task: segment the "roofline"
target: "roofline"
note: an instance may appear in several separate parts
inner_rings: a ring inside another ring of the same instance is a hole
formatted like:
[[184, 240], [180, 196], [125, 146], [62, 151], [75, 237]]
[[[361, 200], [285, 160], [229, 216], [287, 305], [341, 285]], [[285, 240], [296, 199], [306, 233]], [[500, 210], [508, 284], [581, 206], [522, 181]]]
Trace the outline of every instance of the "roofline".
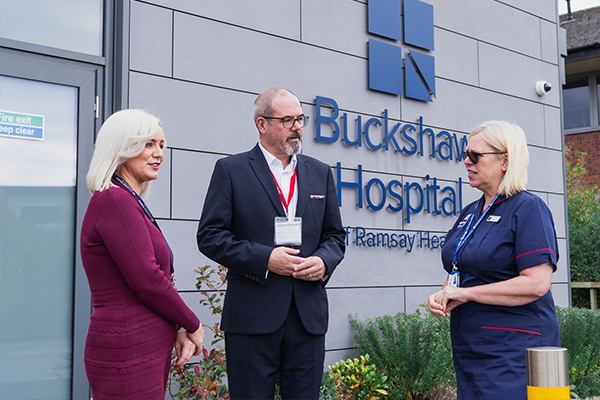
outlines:
[[567, 49], [567, 53], [575, 53], [583, 51], [590, 50], [598, 48], [600, 48], [600, 42], [597, 42], [589, 44], [582, 46], [576, 47]]

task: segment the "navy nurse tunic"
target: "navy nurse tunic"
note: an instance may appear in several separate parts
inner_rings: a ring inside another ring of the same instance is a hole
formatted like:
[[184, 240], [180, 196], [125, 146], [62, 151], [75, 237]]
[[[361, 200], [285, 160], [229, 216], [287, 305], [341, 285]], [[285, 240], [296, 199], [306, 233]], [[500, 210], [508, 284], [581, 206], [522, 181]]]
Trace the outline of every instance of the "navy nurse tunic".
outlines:
[[[527, 399], [525, 348], [541, 346], [560, 346], [559, 328], [552, 295], [549, 290], [544, 296], [529, 304], [513, 307], [480, 304], [476, 302], [468, 302], [451, 311], [451, 333], [454, 363], [456, 371], [458, 399]], [[500, 195], [472, 236], [461, 248], [458, 253], [457, 262], [460, 273], [460, 287], [469, 287], [488, 284], [513, 278], [526, 268], [546, 263], [549, 258], [556, 271], [558, 256], [557, 240], [552, 215], [545, 203], [532, 193], [525, 191], [507, 198]], [[483, 197], [464, 208], [453, 228], [449, 231], [442, 252], [442, 260], [445, 270], [450, 272], [457, 243], [464, 231], [470, 214], [477, 220], [481, 214], [484, 201]]]

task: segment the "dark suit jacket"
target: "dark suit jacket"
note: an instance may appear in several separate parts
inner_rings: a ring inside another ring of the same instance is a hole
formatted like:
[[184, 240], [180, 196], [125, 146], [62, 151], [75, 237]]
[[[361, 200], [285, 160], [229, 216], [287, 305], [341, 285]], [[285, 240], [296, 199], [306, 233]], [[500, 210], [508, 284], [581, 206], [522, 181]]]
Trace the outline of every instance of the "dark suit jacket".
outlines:
[[257, 144], [251, 151], [224, 158], [217, 161], [211, 180], [198, 229], [197, 238], [200, 251], [214, 261], [228, 268], [228, 284], [222, 316], [221, 329], [227, 332], [242, 334], [264, 334], [274, 332], [282, 325], [287, 315], [293, 293], [303, 325], [312, 334], [325, 334], [328, 322], [328, 307], [325, 285], [336, 267], [343, 258], [345, 249], [345, 233], [342, 227], [333, 174], [329, 166], [313, 158], [301, 155], [297, 156], [298, 199], [296, 217], [302, 217], [302, 242], [299, 257], [318, 256], [325, 262], [329, 273], [319, 282], [309, 282], [269, 272], [266, 278], [268, 260], [274, 246], [274, 218], [285, 214], [273, 177], [260, 149]]

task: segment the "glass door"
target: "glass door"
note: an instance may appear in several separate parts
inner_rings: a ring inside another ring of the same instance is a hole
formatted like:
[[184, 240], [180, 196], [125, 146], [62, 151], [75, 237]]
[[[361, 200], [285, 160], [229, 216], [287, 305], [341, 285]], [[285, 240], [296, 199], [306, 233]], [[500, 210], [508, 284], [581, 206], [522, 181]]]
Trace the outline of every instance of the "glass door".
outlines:
[[75, 242], [75, 192], [77, 125], [77, 88], [0, 76], [0, 194], [0, 399], [16, 399], [25, 388], [34, 393], [42, 393], [49, 398], [68, 398], [70, 394], [72, 347], [71, 339]]
[[0, 53], [0, 195], [0, 399], [49, 399], [90, 398], [83, 364], [83, 345], [91, 308], [89, 292], [78, 255], [79, 229], [88, 198], [85, 180], [95, 132], [95, 88], [99, 72], [97, 68], [55, 62], [43, 57], [15, 52]]

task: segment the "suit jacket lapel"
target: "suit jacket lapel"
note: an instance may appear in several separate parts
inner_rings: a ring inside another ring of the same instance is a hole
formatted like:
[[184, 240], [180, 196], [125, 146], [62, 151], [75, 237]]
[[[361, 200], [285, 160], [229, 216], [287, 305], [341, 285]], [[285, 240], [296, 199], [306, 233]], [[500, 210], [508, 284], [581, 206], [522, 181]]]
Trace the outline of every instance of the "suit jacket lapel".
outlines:
[[249, 153], [249, 163], [268, 196], [280, 216], [285, 216], [285, 212], [276, 186], [271, 172], [262, 152], [257, 144]]
[[310, 178], [310, 168], [308, 164], [305, 159], [301, 155], [297, 155], [297, 182], [298, 190], [296, 216], [301, 218], [303, 214], [306, 207], [309, 196]]

